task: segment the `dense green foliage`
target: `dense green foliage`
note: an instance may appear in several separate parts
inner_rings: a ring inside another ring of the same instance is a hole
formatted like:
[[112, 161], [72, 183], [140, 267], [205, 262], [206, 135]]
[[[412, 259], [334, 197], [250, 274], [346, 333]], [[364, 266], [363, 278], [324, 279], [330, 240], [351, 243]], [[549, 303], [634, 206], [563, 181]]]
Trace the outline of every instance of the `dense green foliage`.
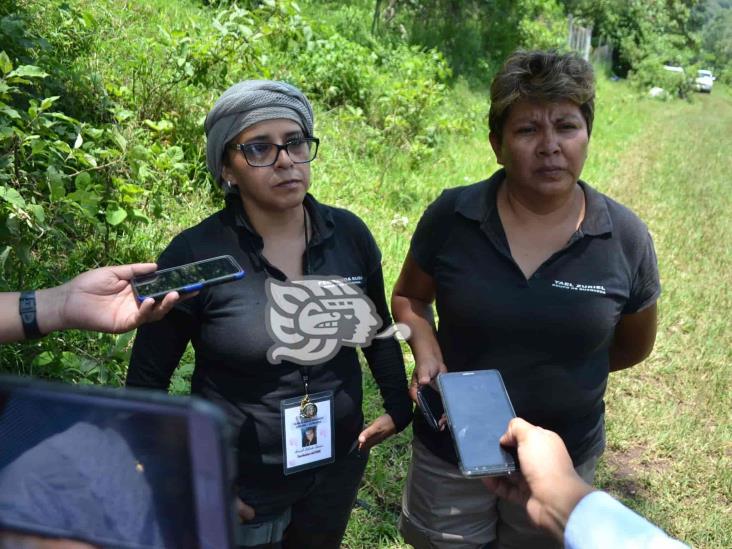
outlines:
[[732, 84], [732, 0], [706, 0], [699, 3], [692, 12], [693, 21], [699, 30], [701, 48], [696, 59], [706, 68], [711, 68], [720, 75], [720, 78], [728, 84]]
[[445, 53], [456, 72], [479, 79], [484, 78], [486, 72], [493, 73], [509, 53], [520, 47], [529, 48], [562, 48], [567, 42], [567, 24], [565, 12], [556, 0], [500, 0], [489, 3], [477, 0], [462, 1], [448, 0], [425, 0], [394, 4], [394, 15], [388, 20], [389, 30], [406, 29], [409, 38], [412, 42], [428, 47], [438, 48]]
[[[435, 144], [438, 130], [457, 126], [437, 111], [447, 93], [444, 82], [451, 72], [440, 53], [402, 44], [362, 46], [324, 25], [310, 26], [292, 1], [254, 3], [249, 9], [233, 4], [211, 9], [184, 4], [185, 18], [170, 12], [170, 20], [158, 26], [145, 19], [157, 6], [140, 4], [128, 11], [115, 9], [112, 2], [93, 7], [85, 3], [48, 2], [44, 4], [17, 2], [2, 11], [0, 26], [4, 44], [0, 59], [0, 260], [4, 289], [42, 286], [58, 282], [89, 266], [153, 258], [161, 250], [155, 234], [166, 226], [175, 200], [203, 195], [211, 208], [220, 198], [205, 169], [201, 120], [217, 95], [236, 80], [261, 77], [290, 80], [314, 99], [319, 112], [332, 111], [342, 130], [358, 137], [353, 144], [362, 154], [378, 158], [398, 151], [413, 162], [425, 156]], [[118, 338], [77, 335], [62, 346], [56, 339], [23, 348], [3, 351], [11, 370], [27, 371], [29, 363], [36, 373], [73, 379], [108, 380], [101, 364], [110, 362], [103, 348], [116, 349]], [[121, 356], [113, 379], [120, 380], [125, 358]]]
[[568, 11], [582, 18], [593, 26], [593, 43], [610, 43], [614, 47], [613, 70], [622, 77], [630, 73], [643, 88], [663, 83], [684, 95], [690, 90], [689, 82], [676, 84], [660, 71], [663, 64], [685, 67], [687, 75], [695, 76], [697, 68], [711, 69], [725, 81], [732, 79], [732, 3], [728, 0], [564, 0]]
[[[495, 166], [487, 144], [487, 83], [501, 60], [516, 47], [565, 47], [567, 13], [594, 27], [595, 45], [611, 40], [615, 47], [614, 72], [631, 76], [644, 92], [651, 85], [687, 90], [688, 82], [661, 81], [676, 76], [659, 68], [665, 63], [714, 68], [723, 78], [732, 54], [729, 0], [684, 1], [558, 0], [484, 1], [432, 0], [305, 0], [202, 2], [198, 0], [46, 0], [0, 0], [0, 290], [51, 286], [96, 265], [154, 259], [174, 234], [221, 207], [221, 196], [206, 173], [202, 121], [216, 97], [232, 83], [247, 78], [283, 78], [301, 87], [313, 101], [322, 149], [313, 168], [313, 192], [324, 202], [347, 207], [367, 220], [383, 251], [387, 288], [394, 282], [419, 215], [441, 189], [484, 178]], [[717, 274], [730, 271], [730, 255], [710, 246], [732, 237], [725, 212], [730, 206], [724, 185], [728, 177], [732, 102], [725, 87], [700, 101], [659, 104], [641, 99], [625, 85], [599, 77], [597, 122], [585, 178], [639, 212], [656, 236], [665, 288], [659, 344], [647, 370], [636, 368], [610, 380], [610, 458], [636, 447], [647, 448], [646, 462], [663, 464], [663, 470], [635, 470], [643, 498], [625, 492], [611, 459], [601, 468], [601, 481], [676, 534], [701, 547], [729, 546], [730, 457], [729, 442], [729, 336], [723, 312], [729, 308], [729, 287]], [[132, 334], [116, 336], [70, 332], [0, 349], [2, 370], [76, 382], [119, 385], [124, 379]], [[346, 540], [349, 547], [402, 547], [394, 527], [410, 438], [408, 432], [377, 448]], [[173, 383], [173, 392], [186, 392], [192, 365], [187, 353]], [[366, 377], [366, 413], [373, 418], [380, 408], [378, 390]], [[674, 431], [676, 405], [684, 410], [683, 431]], [[686, 142], [701, 135], [703, 146]]]

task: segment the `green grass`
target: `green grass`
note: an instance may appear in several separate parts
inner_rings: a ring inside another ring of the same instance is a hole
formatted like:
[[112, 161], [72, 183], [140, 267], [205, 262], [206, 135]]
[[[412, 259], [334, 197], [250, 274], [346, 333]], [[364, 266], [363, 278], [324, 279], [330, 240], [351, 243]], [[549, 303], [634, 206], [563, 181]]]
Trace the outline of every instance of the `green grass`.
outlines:
[[[659, 302], [660, 324], [655, 351], [645, 363], [611, 376], [606, 400], [608, 449], [599, 466], [597, 484], [674, 535], [699, 548], [732, 547], [732, 385], [731, 381], [732, 343], [728, 317], [732, 299], [732, 235], [730, 187], [732, 136], [732, 97], [721, 87], [710, 96], [696, 95], [693, 103], [641, 100], [623, 83], [599, 81], [597, 115], [589, 159], [582, 178], [631, 208], [647, 223], [655, 238], [664, 292]], [[354, 202], [351, 207], [365, 217], [384, 250], [388, 287], [397, 273], [412, 231], [422, 210], [443, 188], [481, 179], [494, 169], [485, 130], [478, 130], [471, 136], [448, 141], [440, 150], [439, 159], [404, 172], [392, 171], [389, 176], [394, 183], [415, 194], [415, 202], [403, 210]], [[404, 433], [376, 448], [359, 497], [369, 505], [354, 511], [344, 545], [350, 548], [405, 547], [396, 530], [402, 484], [405, 479], [411, 433]], [[367, 416], [374, 417], [381, 408], [370, 378], [367, 382]], [[408, 216], [407, 227], [394, 230], [388, 223], [396, 215]], [[487, 110], [485, 99], [477, 94], [473, 100]]]
[[[727, 314], [732, 302], [730, 275], [732, 271], [731, 222], [732, 201], [729, 197], [732, 103], [726, 92], [707, 96], [697, 96], [695, 103], [644, 104], [644, 130], [628, 143], [624, 156], [626, 163], [618, 178], [607, 182], [609, 188], [616, 189], [617, 197], [635, 209], [645, 219], [655, 237], [664, 292], [659, 303], [660, 325], [655, 352], [644, 364], [611, 377], [607, 396], [609, 448], [599, 480], [641, 512], [696, 547], [732, 547], [732, 399], [730, 369], [732, 342]], [[622, 488], [630, 482], [640, 487], [632, 494]]]

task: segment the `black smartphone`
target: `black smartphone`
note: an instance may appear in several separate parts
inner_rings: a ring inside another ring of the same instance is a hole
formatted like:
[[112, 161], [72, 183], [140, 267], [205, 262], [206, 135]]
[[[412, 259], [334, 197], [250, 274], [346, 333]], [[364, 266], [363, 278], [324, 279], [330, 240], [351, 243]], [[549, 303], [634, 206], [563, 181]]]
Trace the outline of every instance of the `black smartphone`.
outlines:
[[438, 375], [438, 382], [450, 429], [459, 460], [459, 468], [465, 477], [494, 476], [506, 475], [517, 470], [517, 463], [513, 455], [499, 444], [499, 440], [507, 428], [509, 422], [515, 415], [514, 410], [500, 374], [497, 370], [474, 371], [447, 373]]
[[199, 290], [203, 288], [240, 279], [245, 276], [245, 272], [232, 256], [225, 255], [156, 271], [148, 275], [133, 278], [131, 284], [138, 300], [143, 302], [148, 296], [160, 301], [169, 292], [176, 291], [182, 294]]
[[444, 410], [442, 400], [440, 394], [429, 385], [423, 385], [418, 388], [417, 393], [417, 399], [418, 405], [428, 425], [435, 431], [439, 431], [439, 419], [444, 415]]
[[66, 385], [35, 380], [0, 376], [0, 546], [6, 530], [17, 536], [30, 535], [83, 541], [101, 547], [157, 549], [167, 547], [198, 549], [232, 547], [235, 511], [232, 431], [223, 411], [210, 403], [194, 397], [173, 397], [153, 391]]

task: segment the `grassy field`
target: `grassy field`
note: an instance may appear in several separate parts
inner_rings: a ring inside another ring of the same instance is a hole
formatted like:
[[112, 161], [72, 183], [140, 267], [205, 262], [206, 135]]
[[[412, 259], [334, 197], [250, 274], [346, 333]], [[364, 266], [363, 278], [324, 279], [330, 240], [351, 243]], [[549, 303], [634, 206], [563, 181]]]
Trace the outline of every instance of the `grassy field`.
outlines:
[[[732, 387], [731, 378], [732, 338], [728, 318], [732, 297], [732, 233], [730, 187], [732, 136], [732, 100], [728, 90], [720, 88], [708, 96], [695, 96], [693, 103], [677, 102], [664, 103], [637, 98], [624, 83], [599, 82], [598, 113], [584, 178], [602, 191], [634, 209], [648, 225], [655, 238], [664, 292], [659, 302], [660, 326], [655, 351], [645, 363], [611, 376], [607, 397], [608, 448], [599, 466], [597, 484], [671, 533], [698, 548], [732, 547]], [[388, 283], [393, 280], [421, 210], [442, 188], [480, 179], [494, 168], [483, 128], [470, 139], [448, 144], [436, 165], [420, 166], [411, 173], [394, 172], [391, 176], [398, 185], [418, 194], [413, 206], [402, 211], [379, 211], [372, 202], [351, 204], [372, 226], [384, 250]], [[407, 432], [375, 449], [360, 497], [364, 505], [354, 510], [346, 541], [346, 547], [404, 547], [395, 528], [408, 458], [411, 433]], [[378, 400], [371, 379], [367, 380], [371, 416], [378, 411]], [[407, 216], [407, 226], [389, 227], [394, 216]], [[473, 95], [473, 100], [483, 108], [482, 94]]]

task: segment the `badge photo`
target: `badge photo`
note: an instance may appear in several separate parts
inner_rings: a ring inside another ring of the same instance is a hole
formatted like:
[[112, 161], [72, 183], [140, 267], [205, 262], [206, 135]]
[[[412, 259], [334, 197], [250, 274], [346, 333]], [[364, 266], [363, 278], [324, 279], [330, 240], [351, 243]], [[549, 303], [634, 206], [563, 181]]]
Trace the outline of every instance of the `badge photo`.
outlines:
[[282, 442], [283, 454], [283, 471], [287, 475], [331, 463], [335, 460], [334, 419], [333, 409], [334, 399], [332, 390], [318, 393], [286, 399], [281, 402]]

